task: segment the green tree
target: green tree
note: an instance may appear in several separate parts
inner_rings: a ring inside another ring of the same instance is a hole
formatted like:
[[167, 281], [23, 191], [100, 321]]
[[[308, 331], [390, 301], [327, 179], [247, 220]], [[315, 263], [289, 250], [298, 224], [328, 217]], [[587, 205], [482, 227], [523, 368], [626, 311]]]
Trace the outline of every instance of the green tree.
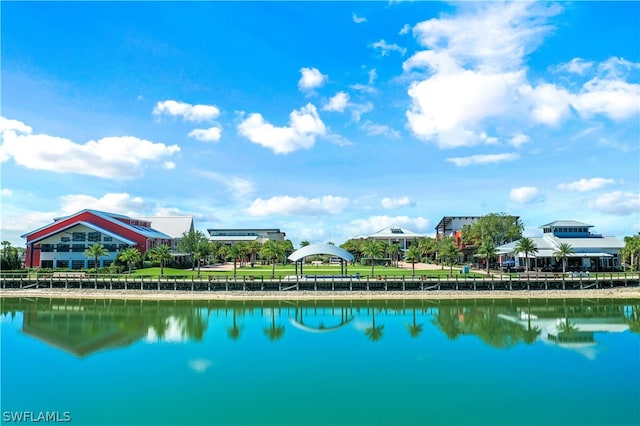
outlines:
[[238, 340], [240, 337], [242, 327], [237, 324], [237, 318], [236, 320], [237, 314], [236, 309], [233, 309], [233, 322], [232, 326], [227, 328], [227, 332], [229, 336], [232, 340]]
[[142, 256], [140, 252], [137, 248], [133, 247], [129, 247], [121, 252], [118, 256], [122, 262], [126, 263], [128, 267], [128, 271], [130, 275], [132, 270], [132, 266], [136, 263], [141, 262]]
[[85, 257], [94, 259], [95, 263], [96, 274], [98, 273], [99, 265], [99, 258], [104, 257], [109, 255], [109, 251], [100, 243], [94, 243], [86, 249], [84, 253]]
[[280, 259], [284, 258], [286, 253], [284, 244], [280, 244], [276, 241], [268, 241], [263, 244], [261, 251], [261, 256], [267, 259], [271, 262], [272, 266], [272, 271], [271, 278], [275, 278], [275, 265]]
[[196, 254], [197, 250], [201, 253], [206, 250], [202, 247], [206, 243], [208, 243], [208, 239], [202, 231], [191, 230], [183, 233], [177, 247], [180, 252], [186, 253], [190, 255], [192, 262], [192, 266], [191, 270], [194, 270], [196, 265], [196, 259], [198, 259], [198, 264], [200, 259]]
[[432, 238], [427, 237], [419, 240], [418, 245], [421, 252], [427, 260], [433, 258], [437, 252], [437, 247], [438, 245], [436, 240]]
[[302, 240], [300, 244], [300, 248], [310, 245], [310, 242], [306, 240]]
[[198, 242], [193, 255], [197, 260], [197, 275], [199, 278], [200, 274], [201, 262], [203, 258], [207, 257], [209, 254], [209, 250], [210, 246], [207, 240], [203, 240]]
[[237, 271], [237, 261], [242, 259], [246, 254], [244, 245], [240, 243], [235, 243], [227, 247], [226, 254], [228, 258], [233, 260], [233, 265], [234, 277], [236, 277]]
[[[270, 327], [264, 327], [263, 331], [269, 338], [272, 342], [280, 339], [283, 337], [285, 330], [285, 326], [277, 325], [275, 319], [275, 309], [271, 309], [271, 322]], [[268, 241], [275, 243], [277, 241]]]
[[245, 244], [245, 251], [248, 256], [249, 254], [249, 259], [252, 265], [256, 263], [256, 258], [261, 249], [261, 244], [257, 241], [250, 241]]
[[477, 246], [488, 239], [492, 241], [495, 247], [517, 240], [522, 236], [523, 226], [516, 216], [508, 215], [504, 213], [491, 213], [481, 217], [473, 224], [463, 226], [462, 231], [462, 239], [464, 244]]
[[164, 269], [166, 262], [172, 261], [172, 255], [169, 246], [165, 244], [161, 244], [154, 247], [149, 251], [149, 255], [151, 259], [160, 263], [161, 271], [161, 276], [165, 275], [164, 274]]
[[421, 252], [418, 245], [416, 244], [410, 246], [407, 250], [404, 255], [404, 260], [412, 264], [412, 276], [416, 277], [415, 276], [415, 264], [421, 260]]
[[486, 260], [487, 268], [487, 274], [489, 274], [489, 267], [491, 260], [497, 256], [497, 250], [492, 240], [488, 239], [482, 242], [482, 244], [478, 250], [478, 255]]
[[392, 260], [392, 263], [395, 264], [395, 267], [398, 267], [399, 258], [399, 254], [401, 251], [401, 247], [399, 243], [390, 243], [388, 247], [388, 251]]
[[561, 243], [558, 247], [553, 253], [554, 257], [558, 260], [562, 260], [562, 270], [563, 274], [566, 273], [566, 269], [568, 257], [575, 253], [574, 249], [570, 244], [566, 243]]
[[625, 246], [621, 252], [622, 257], [624, 262], [628, 262], [632, 270], [636, 271], [640, 271], [640, 231], [637, 235], [624, 237]]
[[20, 269], [22, 266], [18, 249], [12, 246], [10, 242], [6, 240], [1, 242], [2, 248], [2, 252], [0, 270], [9, 270]]
[[444, 262], [450, 266], [450, 275], [452, 275], [452, 270], [453, 266], [456, 262], [459, 254], [459, 250], [454, 241], [452, 237], [448, 237], [439, 241], [438, 248], [438, 257], [444, 260]]
[[383, 246], [377, 241], [373, 239], [366, 239], [362, 244], [361, 249], [363, 255], [368, 257], [371, 261], [371, 275], [373, 278], [374, 274], [375, 259], [383, 256], [384, 250]]
[[339, 246], [354, 256], [354, 261], [359, 262], [362, 256], [361, 246], [362, 240], [360, 239], [349, 239], [344, 243]]
[[517, 243], [514, 248], [515, 254], [521, 253], [525, 253], [525, 264], [526, 272], [529, 272], [529, 255], [533, 255], [538, 252], [538, 250], [534, 243], [532, 239], [527, 237], [522, 237]]

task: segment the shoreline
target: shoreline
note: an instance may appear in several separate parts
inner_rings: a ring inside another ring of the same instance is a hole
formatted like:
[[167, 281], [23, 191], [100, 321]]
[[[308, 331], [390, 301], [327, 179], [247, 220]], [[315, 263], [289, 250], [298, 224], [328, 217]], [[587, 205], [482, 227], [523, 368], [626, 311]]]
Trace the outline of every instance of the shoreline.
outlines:
[[22, 297], [64, 299], [112, 299], [135, 300], [167, 301], [178, 300], [375, 300], [424, 299], [435, 300], [458, 299], [615, 299], [640, 299], [640, 287], [615, 287], [614, 288], [579, 290], [520, 290], [510, 291], [500, 290], [482, 291], [458, 291], [452, 290], [430, 291], [271, 291], [248, 291], [202, 292], [163, 290], [107, 290], [85, 289], [4, 289], [0, 290], [0, 298], [18, 298]]

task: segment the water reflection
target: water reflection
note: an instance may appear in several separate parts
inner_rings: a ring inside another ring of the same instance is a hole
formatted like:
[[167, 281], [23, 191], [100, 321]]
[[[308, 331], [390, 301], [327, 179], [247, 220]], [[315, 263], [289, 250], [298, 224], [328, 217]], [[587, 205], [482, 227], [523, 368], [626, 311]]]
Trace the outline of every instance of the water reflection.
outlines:
[[[203, 342], [210, 326], [220, 326], [231, 341], [239, 341], [245, 332], [260, 327], [263, 335], [271, 342], [278, 342], [288, 335], [290, 329], [313, 334], [323, 334], [348, 329], [360, 330], [370, 342], [384, 342], [387, 334], [400, 333], [399, 329], [385, 328], [400, 323], [403, 332], [412, 339], [422, 338], [425, 326], [434, 327], [453, 342], [463, 336], [475, 336], [487, 345], [500, 350], [522, 344], [542, 343], [576, 351], [590, 359], [597, 355], [597, 333], [640, 332], [640, 300], [599, 300], [589, 299], [567, 300], [459, 300], [445, 301], [423, 300], [375, 301], [188, 301], [160, 302], [109, 300], [81, 300], [11, 298], [2, 300], [1, 313], [4, 319], [15, 318], [17, 313], [22, 313], [22, 333], [79, 357], [84, 357], [103, 350], [125, 347], [135, 342]], [[194, 360], [194, 371], [205, 371], [210, 365], [202, 360]]]

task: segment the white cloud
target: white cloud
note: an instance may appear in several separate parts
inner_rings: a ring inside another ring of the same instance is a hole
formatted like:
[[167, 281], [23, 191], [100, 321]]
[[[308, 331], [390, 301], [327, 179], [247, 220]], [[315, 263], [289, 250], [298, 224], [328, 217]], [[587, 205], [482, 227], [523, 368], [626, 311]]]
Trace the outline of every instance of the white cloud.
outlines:
[[300, 71], [302, 75], [298, 83], [298, 86], [301, 91], [309, 91], [320, 87], [328, 80], [328, 76], [323, 74], [316, 68], [301, 68]]
[[84, 144], [78, 144], [68, 139], [41, 134], [30, 134], [29, 126], [19, 125], [23, 134], [18, 135], [14, 129], [2, 132], [3, 142], [0, 148], [0, 161], [6, 161], [12, 158], [17, 164], [32, 169], [49, 171], [59, 173], [74, 173], [112, 179], [131, 179], [141, 175], [144, 163], [158, 161], [179, 152], [180, 148], [176, 145], [169, 146], [129, 136], [103, 138], [97, 141], [90, 141]]
[[566, 90], [555, 85], [543, 83], [533, 88], [527, 85], [523, 85], [520, 89], [520, 94], [530, 101], [532, 105], [531, 110], [532, 117], [535, 122], [553, 126], [558, 124], [562, 121], [569, 117], [571, 112], [569, 106], [573, 96]]
[[28, 134], [32, 133], [32, 128], [20, 121], [6, 118], [7, 117], [0, 116], [0, 133], [4, 133], [6, 131], [14, 131], [21, 134]]
[[195, 129], [189, 133], [189, 137], [195, 138], [197, 140], [205, 142], [216, 142], [220, 140], [221, 136], [222, 128], [217, 126], [206, 129]]
[[368, 83], [369, 85], [373, 85], [377, 77], [377, 72], [375, 68], [372, 68], [368, 73], [369, 78], [368, 79]]
[[401, 29], [398, 34], [401, 35], [403, 35], [408, 34], [411, 28], [409, 24], [405, 24]]
[[640, 213], [640, 194], [629, 192], [616, 191], [604, 194], [594, 199], [590, 204], [590, 206], [604, 213], [619, 215], [623, 215], [636, 214]]
[[521, 204], [527, 204], [542, 201], [544, 198], [540, 193], [539, 189], [535, 187], [525, 186], [526, 187], [513, 188], [510, 192], [510, 198], [511, 200]]
[[406, 196], [398, 198], [392, 198], [386, 197], [381, 200], [381, 204], [383, 208], [390, 209], [394, 209], [410, 205], [411, 203], [410, 199]]
[[146, 205], [145, 201], [140, 197], [134, 197], [126, 193], [107, 193], [100, 198], [82, 194], [73, 194], [65, 195], [60, 197], [61, 203], [60, 208], [61, 214], [71, 214], [89, 208], [96, 210], [104, 211], [134, 216], [138, 215], [145, 209]]
[[277, 154], [286, 154], [301, 149], [309, 149], [314, 145], [317, 136], [322, 136], [326, 134], [326, 129], [324, 124], [320, 118], [314, 105], [309, 104], [298, 110], [292, 111], [290, 115], [289, 126], [283, 127], [277, 127], [265, 121], [261, 114], [257, 113], [250, 114], [247, 119], [243, 120], [238, 126], [238, 130], [239, 134], [247, 138], [252, 142], [273, 150]]
[[599, 189], [607, 185], [613, 184], [615, 182], [613, 179], [596, 177], [597, 178], [584, 178], [577, 181], [561, 183], [557, 186], [559, 190], [574, 191], [583, 192], [587, 191], [591, 191]]
[[446, 161], [450, 162], [460, 167], [464, 167], [474, 165], [494, 164], [509, 161], [514, 161], [520, 158], [519, 154], [515, 153], [504, 153], [502, 154], [483, 154], [475, 155], [464, 157], [459, 157], [447, 158]]
[[522, 134], [515, 134], [517, 135], [513, 136], [509, 142], [509, 144], [517, 148], [529, 142], [530, 140], [529, 136]]
[[372, 136], [376, 136], [381, 135], [391, 139], [396, 139], [400, 138], [400, 132], [386, 125], [378, 124], [372, 122], [367, 120], [361, 125], [361, 129], [368, 135]]
[[432, 226], [432, 222], [426, 218], [420, 217], [413, 218], [408, 216], [395, 216], [379, 215], [363, 219], [357, 219], [352, 221], [344, 227], [344, 233], [350, 238], [356, 238], [370, 235], [386, 227], [393, 225], [402, 227], [417, 233], [425, 233], [431, 230]]
[[367, 22], [367, 19], [364, 17], [360, 17], [353, 13], [352, 16], [354, 23], [358, 24], [362, 23]]
[[352, 119], [355, 122], [359, 122], [363, 114], [367, 113], [372, 111], [374, 107], [371, 102], [360, 104], [350, 104]]
[[396, 51], [400, 53], [403, 57], [406, 53], [407, 49], [400, 46], [396, 44], [391, 44], [387, 43], [384, 39], [382, 39], [373, 43], [372, 46], [375, 49], [379, 49], [381, 56], [388, 56], [389, 52]]
[[611, 80], [595, 78], [586, 83], [579, 94], [577, 94], [571, 105], [583, 116], [590, 117], [596, 114], [602, 114], [614, 120], [621, 120], [633, 117], [637, 117], [640, 113], [640, 84], [634, 84], [619, 80]]
[[165, 161], [163, 165], [165, 169], [170, 170], [171, 170], [175, 169], [176, 165], [174, 162], [170, 161]]
[[12, 190], [7, 188], [4, 188], [0, 191], [0, 195], [3, 197], [9, 197], [13, 195], [13, 191]]
[[192, 122], [199, 122], [211, 120], [217, 118], [220, 112], [216, 106], [199, 104], [195, 105], [173, 100], [165, 100], [157, 103], [153, 111], [154, 115], [160, 115], [181, 116], [184, 120]]
[[586, 61], [581, 58], [575, 58], [567, 63], [562, 64], [552, 68], [557, 71], [561, 71], [576, 74], [583, 75], [587, 70], [591, 69], [594, 65], [594, 63], [590, 61]]
[[214, 172], [208, 171], [204, 171], [199, 173], [206, 178], [224, 186], [237, 197], [242, 197], [255, 191], [255, 184], [253, 181], [235, 176], [227, 176]]
[[281, 214], [288, 215], [313, 215], [338, 214], [342, 212], [349, 202], [347, 198], [329, 195], [316, 198], [281, 196], [276, 196], [266, 200], [260, 199], [256, 199], [248, 209], [248, 213], [253, 216], [264, 216]]
[[331, 98], [328, 103], [323, 106], [323, 110], [341, 112], [343, 112], [349, 104], [349, 95], [345, 92], [341, 91]]
[[526, 2], [481, 2], [477, 3], [459, 3], [460, 14], [452, 17], [435, 18], [417, 24], [413, 29], [414, 36], [426, 50], [417, 52], [402, 65], [407, 74], [417, 69], [425, 72], [426, 76], [411, 82], [408, 92], [412, 104], [406, 114], [409, 127], [416, 137], [427, 142], [435, 142], [441, 149], [475, 145], [483, 142], [478, 136], [484, 122], [510, 114], [518, 117], [513, 107], [521, 97], [518, 89], [526, 83], [526, 70], [523, 64], [525, 55], [535, 50], [545, 36], [551, 29], [546, 23], [547, 18], [559, 12], [559, 7]]

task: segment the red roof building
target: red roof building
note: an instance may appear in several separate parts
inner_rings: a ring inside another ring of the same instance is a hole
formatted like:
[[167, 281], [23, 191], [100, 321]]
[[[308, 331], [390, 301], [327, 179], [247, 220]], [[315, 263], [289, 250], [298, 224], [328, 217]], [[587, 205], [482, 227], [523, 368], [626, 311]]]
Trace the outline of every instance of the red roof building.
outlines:
[[109, 266], [117, 256], [120, 251], [130, 247], [135, 247], [143, 254], [154, 246], [164, 244], [171, 246], [173, 238], [166, 234], [153, 229], [149, 220], [94, 210], [85, 209], [72, 215], [56, 218], [49, 224], [23, 235], [26, 240], [27, 249], [25, 260], [25, 267], [78, 269], [95, 267], [95, 260], [86, 258], [84, 252], [91, 244], [100, 243], [107, 249], [109, 255], [99, 259], [99, 267]]

